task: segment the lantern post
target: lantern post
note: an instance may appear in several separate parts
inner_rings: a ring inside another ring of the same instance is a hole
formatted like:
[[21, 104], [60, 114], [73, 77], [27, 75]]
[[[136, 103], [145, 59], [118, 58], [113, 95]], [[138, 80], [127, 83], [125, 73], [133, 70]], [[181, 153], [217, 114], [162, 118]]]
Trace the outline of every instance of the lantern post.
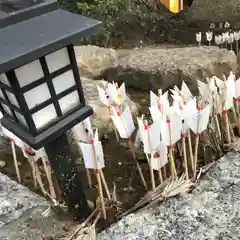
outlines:
[[3, 115], [1, 122], [4, 127], [36, 150], [45, 147], [53, 172], [57, 179], [67, 206], [76, 219], [88, 216], [90, 211], [80, 178], [80, 174], [75, 164], [65, 133], [77, 124], [94, 113], [92, 108], [86, 104], [74, 52], [73, 44], [82, 38], [99, 32], [102, 26], [101, 22], [76, 14], [68, 12], [59, 8], [57, 1], [49, 0], [40, 0], [29, 6], [19, 4], [22, 8], [5, 11], [3, 3], [1, 6], [0, 15], [0, 109]]

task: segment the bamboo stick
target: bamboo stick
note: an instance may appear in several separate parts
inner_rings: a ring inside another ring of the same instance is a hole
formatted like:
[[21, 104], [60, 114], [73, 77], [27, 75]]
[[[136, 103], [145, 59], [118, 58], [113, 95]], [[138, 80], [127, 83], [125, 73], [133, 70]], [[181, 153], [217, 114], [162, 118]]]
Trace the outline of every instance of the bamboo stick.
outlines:
[[111, 197], [109, 189], [106, 181], [105, 178], [104, 174], [102, 170], [100, 170], [100, 175], [104, 188], [108, 199], [111, 200]]
[[136, 165], [140, 178], [144, 187], [146, 191], [148, 190], [147, 185], [145, 180], [140, 166], [136, 158], [135, 152], [134, 149], [133, 143], [131, 139], [131, 137], [129, 137], [128, 140], [129, 147], [131, 151], [133, 158], [134, 161]]
[[[148, 162], [150, 170], [151, 182], [152, 184], [152, 188], [154, 191], [155, 187], [155, 183], [154, 174], [152, 166], [151, 161], [149, 158], [148, 153], [146, 153], [146, 155]], [[147, 120], [145, 120], [144, 125], [145, 129], [147, 132], [148, 142], [149, 150], [151, 150], [150, 136], [148, 124]]]
[[[197, 121], [197, 131], [195, 140], [195, 144], [194, 159], [194, 170], [193, 175], [194, 173], [194, 180], [196, 177], [197, 166], [198, 158], [198, 153], [199, 137], [199, 131], [200, 123], [200, 119], [198, 116]], [[201, 109], [199, 105], [198, 110], [198, 114], [200, 114]]]
[[42, 159], [42, 161], [46, 175], [48, 180], [50, 193], [51, 197], [51, 199], [56, 199], [56, 194], [52, 178], [51, 167], [48, 163], [47, 165], [46, 159]]
[[28, 157], [28, 161], [30, 165], [32, 170], [32, 174], [34, 186], [34, 187], [36, 190], [38, 185], [37, 182], [36, 171], [35, 166], [31, 158]]
[[186, 147], [185, 136], [183, 132], [182, 134], [182, 139], [183, 153], [184, 160], [185, 170], [186, 180], [190, 179], [189, 178], [188, 171], [188, 164], [187, 160]]
[[15, 168], [19, 184], [20, 182], [21, 184], [21, 178], [18, 164], [17, 160], [16, 151], [14, 139], [10, 139], [12, 151], [14, 163]]
[[91, 137], [92, 141], [91, 142], [94, 159], [95, 165], [95, 173], [98, 185], [99, 194], [101, 207], [102, 212], [104, 220], [105, 218], [106, 220], [106, 212], [104, 200], [103, 195], [102, 185], [100, 175], [100, 171], [97, 166], [97, 157], [95, 148], [94, 143], [94, 139], [92, 135]]
[[169, 154], [170, 158], [170, 162], [171, 174], [173, 177], [178, 175], [177, 174], [177, 173], [174, 160], [173, 151], [172, 143], [171, 130], [171, 124], [169, 119], [167, 119], [168, 126], [168, 130], [169, 138], [170, 146], [168, 146]]
[[189, 150], [191, 165], [192, 170], [194, 173], [194, 164], [193, 151], [192, 146], [191, 135], [190, 130], [187, 131], [188, 137], [188, 142]]

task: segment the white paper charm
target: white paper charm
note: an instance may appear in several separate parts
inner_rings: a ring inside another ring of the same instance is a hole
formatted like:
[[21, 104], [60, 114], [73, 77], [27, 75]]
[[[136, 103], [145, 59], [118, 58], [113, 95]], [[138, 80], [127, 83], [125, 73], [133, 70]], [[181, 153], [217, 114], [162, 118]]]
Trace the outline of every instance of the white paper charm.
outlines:
[[187, 119], [187, 123], [188, 125], [195, 134], [199, 134], [203, 132], [207, 127], [209, 121], [210, 113], [210, 105], [208, 104], [204, 109], [199, 111], [195, 108], [194, 112], [193, 112], [191, 117]]
[[197, 33], [196, 34], [196, 41], [197, 41], [200, 46], [201, 44], [202, 38], [202, 34], [203, 33], [199, 32]]
[[235, 82], [235, 93], [236, 97], [240, 97], [240, 78], [238, 78]]
[[112, 119], [114, 124], [117, 129], [119, 134], [121, 137], [122, 138], [129, 138], [134, 130], [135, 130], [135, 128], [131, 112], [129, 106], [126, 106], [123, 113], [121, 113], [117, 112], [115, 108], [113, 108], [113, 116], [111, 116]]
[[89, 169], [101, 169], [105, 167], [104, 162], [104, 158], [102, 145], [100, 141], [95, 142], [94, 140], [94, 144], [95, 154], [94, 153], [92, 144], [84, 143], [78, 143], [81, 149], [83, 155], [85, 166], [85, 167]]
[[168, 163], [167, 151], [167, 147], [162, 141], [159, 147], [155, 152], [151, 154], [151, 160], [150, 158], [152, 168], [155, 170], [159, 170], [165, 165]]
[[87, 118], [72, 128], [73, 135], [75, 140], [85, 142], [89, 142], [89, 134], [93, 133], [90, 118]]
[[97, 87], [97, 88], [100, 100], [103, 104], [109, 107], [113, 102], [112, 96], [111, 95], [108, 90], [108, 88], [102, 88], [98, 86]]
[[151, 91], [150, 92], [150, 107], [156, 106], [160, 109], [158, 110], [163, 113], [166, 112], [169, 107], [168, 95], [168, 91], [167, 91], [163, 94], [160, 93], [163, 91], [159, 90], [159, 94], [161, 95], [158, 96]]
[[190, 118], [191, 118], [192, 112], [193, 112], [192, 109], [196, 109], [196, 98], [193, 98], [193, 99], [189, 101], [183, 106], [182, 111], [182, 117], [183, 121], [182, 128], [182, 133], [184, 133], [184, 134], [188, 131], [189, 127], [187, 123], [187, 119]]
[[2, 129], [3, 135], [13, 140], [16, 146], [19, 146], [17, 147], [22, 148], [24, 146], [24, 142], [19, 138], [11, 132], [5, 128], [3, 126]]
[[144, 150], [145, 153], [149, 154], [154, 151], [159, 147], [162, 140], [161, 131], [159, 122], [154, 122], [153, 124], [149, 125], [144, 124], [143, 121], [138, 118], [138, 122], [140, 133], [141, 141], [143, 142]]
[[151, 106], [153, 107], [149, 107], [150, 113], [153, 120], [153, 122], [158, 122], [162, 120], [164, 120], [164, 114], [161, 112], [160, 111], [158, 107], [159, 106]]
[[114, 83], [109, 86], [109, 92], [111, 96], [111, 99], [113, 99], [114, 103], [118, 105], [124, 104], [123, 103], [126, 99], [126, 92], [125, 83], [123, 82], [121, 86], [118, 89], [117, 83]]
[[193, 96], [190, 90], [185, 82], [183, 80], [182, 85], [181, 92], [183, 96], [184, 100], [188, 101], [193, 98]]
[[[175, 144], [181, 137], [182, 125], [182, 119], [180, 115], [176, 113], [175, 113], [170, 116], [167, 117], [170, 118], [166, 120], [163, 125], [163, 128], [161, 128], [163, 140], [167, 146], [171, 146]], [[170, 135], [169, 133], [169, 125], [171, 130]], [[171, 135], [171, 140], [170, 138]]]
[[226, 82], [226, 87], [224, 99], [225, 99], [225, 110], [227, 110], [233, 107], [233, 99], [235, 96], [235, 77], [233, 73], [231, 72]]
[[211, 41], [212, 41], [213, 37], [213, 32], [212, 31], [208, 31], [207, 33], [206, 31], [206, 38], [209, 43], [209, 46]]

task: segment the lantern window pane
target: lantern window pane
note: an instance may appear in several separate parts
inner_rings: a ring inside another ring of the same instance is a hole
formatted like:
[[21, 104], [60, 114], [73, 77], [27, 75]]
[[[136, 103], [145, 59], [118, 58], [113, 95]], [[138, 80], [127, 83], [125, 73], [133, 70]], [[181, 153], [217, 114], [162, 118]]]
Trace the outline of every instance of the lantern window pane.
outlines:
[[53, 79], [53, 83], [56, 94], [58, 94], [71, 87], [75, 85], [75, 81], [74, 76], [72, 70], [70, 70], [54, 78]]
[[53, 104], [51, 104], [46, 107], [40, 110], [32, 115], [33, 120], [37, 129], [38, 130], [43, 127], [45, 126], [56, 118], [57, 118], [57, 114], [56, 112]]
[[5, 99], [5, 97], [3, 93], [2, 89], [0, 89], [0, 98]]
[[24, 96], [26, 101], [29, 108], [29, 109], [33, 109], [31, 108], [35, 107], [41, 103], [51, 98], [51, 96], [50, 92], [46, 83], [44, 83], [24, 93]]
[[3, 104], [2, 105], [2, 106], [5, 112], [11, 116], [12, 116], [12, 113], [10, 109], [7, 105]]
[[6, 91], [5, 91], [8, 97], [10, 103], [15, 106], [19, 107], [19, 105], [15, 96], [13, 96], [15, 95], [10, 92]]
[[24, 116], [16, 111], [14, 111], [15, 114], [19, 122], [25, 126], [27, 126], [26, 120], [25, 120]]
[[10, 86], [10, 84], [5, 74], [0, 74], [0, 82], [6, 85]]
[[79, 96], [77, 91], [75, 91], [65, 96], [59, 100], [59, 104], [63, 114], [64, 114], [70, 110], [76, 107], [76, 106], [80, 104]]
[[39, 79], [44, 77], [44, 74], [39, 60], [35, 60], [35, 61], [29, 63], [18, 68], [14, 70], [19, 83], [20, 87], [23, 87]]
[[55, 72], [55, 71], [60, 69], [70, 64], [70, 61], [68, 53], [67, 48], [64, 48], [57, 51], [45, 56], [46, 61], [48, 66], [48, 69], [50, 73]]

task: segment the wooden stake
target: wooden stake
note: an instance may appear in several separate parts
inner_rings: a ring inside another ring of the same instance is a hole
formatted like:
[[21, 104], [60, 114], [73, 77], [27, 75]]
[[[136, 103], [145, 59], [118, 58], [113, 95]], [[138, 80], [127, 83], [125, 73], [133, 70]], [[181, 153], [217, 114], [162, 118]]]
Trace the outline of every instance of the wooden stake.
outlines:
[[236, 54], [238, 57], [239, 48], [238, 41], [235, 41], [236, 45]]
[[192, 146], [191, 135], [190, 130], [187, 131], [188, 137], [188, 143], [190, 156], [191, 166], [193, 173], [194, 171], [194, 164], [193, 151]]
[[222, 139], [221, 132], [219, 123], [218, 116], [216, 113], [214, 116], [214, 119], [216, 126], [219, 138], [220, 142]]
[[17, 160], [16, 151], [14, 139], [10, 139], [12, 151], [14, 163], [15, 168], [17, 176], [19, 183], [21, 183], [21, 180], [19, 168]]
[[[137, 167], [137, 169], [139, 173], [142, 183], [146, 191], [148, 190], [147, 187], [146, 181], [145, 180], [140, 166], [136, 158], [134, 147], [133, 143], [131, 139], [131, 136], [129, 136], [128, 140], [128, 144], [132, 154], [133, 158], [134, 161]], [[123, 125], [125, 129], [126, 133], [128, 133], [127, 129], [123, 120], [120, 112], [118, 110], [117, 113], [120, 118]]]
[[88, 168], [84, 168], [86, 169], [86, 174], [89, 188], [92, 188], [92, 181], [90, 172]]
[[36, 163], [31, 155], [30, 157], [30, 161], [32, 161], [35, 169], [36, 177], [38, 183], [42, 192], [44, 195], [49, 197], [49, 195], [51, 199], [51, 195], [45, 190], [44, 185], [42, 181], [41, 173], [38, 166], [37, 161]]
[[100, 171], [97, 166], [97, 157], [95, 148], [94, 143], [94, 138], [95, 137], [91, 136], [91, 142], [94, 159], [95, 165], [95, 173], [98, 185], [99, 194], [101, 206], [103, 217], [105, 220], [106, 218], [106, 212], [104, 200], [102, 186], [100, 175]]
[[183, 153], [184, 160], [185, 170], [186, 180], [190, 179], [189, 178], [188, 171], [188, 164], [187, 160], [186, 147], [185, 136], [183, 132], [182, 134], [182, 139]]
[[48, 180], [50, 193], [51, 197], [51, 199], [55, 200], [56, 198], [56, 194], [52, 178], [51, 167], [46, 161], [47, 161], [46, 159], [42, 159], [42, 161], [46, 175]]
[[129, 147], [131, 151], [133, 158], [133, 159], [135, 163], [140, 176], [140, 178], [144, 187], [146, 191], [148, 190], [147, 185], [145, 180], [140, 166], [136, 158], [136, 157], [133, 144], [130, 136], [128, 139], [128, 141]]
[[226, 127], [227, 131], [227, 139], [228, 143], [231, 143], [231, 138], [229, 125], [229, 121], [228, 117], [227, 110], [224, 110], [223, 112], [223, 116], [225, 120]]
[[[197, 166], [198, 158], [198, 153], [199, 137], [199, 131], [200, 123], [200, 119], [198, 116], [197, 123], [197, 131], [195, 141], [195, 145], [194, 160], [194, 170], [193, 175], [194, 173], [194, 180], [196, 177]], [[199, 105], [198, 110], [198, 114], [200, 114], [200, 111], [201, 109]]]
[[163, 175], [164, 179], [167, 179], [167, 167], [168, 166], [164, 165], [163, 170]]
[[106, 212], [104, 200], [103, 194], [102, 185], [100, 177], [100, 171], [98, 170], [95, 171], [96, 176], [99, 190], [99, 194], [101, 205], [102, 212], [104, 220], [105, 218], [106, 220]]
[[194, 173], [193, 171], [194, 175], [194, 180], [196, 177], [197, 166], [198, 156], [198, 152], [199, 138], [199, 134], [196, 134], [195, 145], [194, 160]]
[[235, 108], [235, 106], [233, 106], [232, 110], [233, 112], [234, 120], [236, 123], [238, 131], [239, 136], [240, 134], [240, 123], [239, 123]]
[[111, 200], [111, 197], [107, 183], [105, 179], [105, 178], [104, 174], [102, 170], [100, 170], [100, 175], [104, 188], [108, 199]]
[[158, 171], [159, 180], [160, 184], [163, 183], [163, 178], [161, 170], [161, 167]]
[[[119, 137], [116, 126], [115, 125], [112, 119], [112, 124], [114, 129], [115, 136], [118, 143], [119, 141]], [[112, 118], [111, 117], [111, 108], [109, 105], [108, 110], [109, 108], [109, 113], [111, 120]]]
[[237, 97], [235, 100], [235, 105], [236, 103], [235, 107], [236, 105], [236, 113], [239, 118], [239, 99]]
[[30, 165], [32, 170], [32, 174], [34, 186], [34, 187], [36, 190], [38, 185], [37, 182], [36, 171], [35, 166], [31, 158], [29, 156], [28, 161]]
[[[151, 158], [150, 160], [147, 152], [146, 155], [148, 162], [150, 170], [151, 182], [152, 184], [152, 188], [154, 191], [155, 187], [155, 181], [154, 174], [151, 162]], [[144, 127], [147, 132], [148, 140], [149, 151], [150, 149], [151, 151], [151, 147], [150, 138], [149, 129], [147, 120], [145, 120], [144, 123]]]
[[172, 143], [171, 132], [171, 124], [169, 119], [167, 119], [168, 129], [169, 138], [170, 146], [168, 146], [169, 153], [170, 159], [171, 175], [174, 177], [178, 176], [177, 175], [177, 173], [174, 160], [173, 151]]

